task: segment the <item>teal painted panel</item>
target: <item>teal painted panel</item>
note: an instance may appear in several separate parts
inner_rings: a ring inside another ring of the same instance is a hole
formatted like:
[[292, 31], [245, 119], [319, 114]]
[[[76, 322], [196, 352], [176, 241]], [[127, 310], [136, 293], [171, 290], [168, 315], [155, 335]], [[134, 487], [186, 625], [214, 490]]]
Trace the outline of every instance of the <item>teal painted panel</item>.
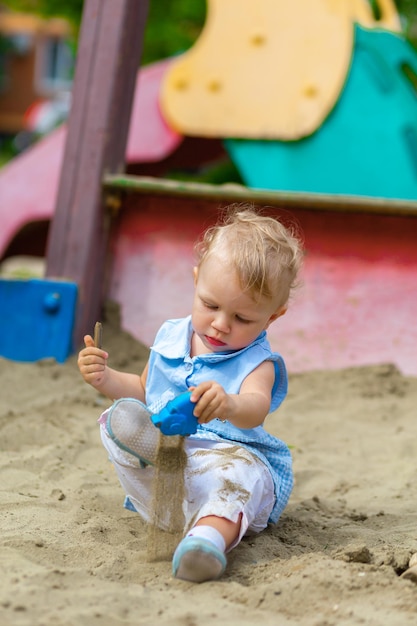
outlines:
[[403, 71], [405, 65], [417, 77], [417, 52], [402, 36], [384, 31], [368, 31], [358, 26], [355, 29], [355, 42], [351, 68], [339, 100], [322, 126], [310, 137], [291, 142], [225, 139], [225, 146], [247, 185], [251, 187], [264, 189], [372, 196], [386, 198], [417, 199], [417, 89]]
[[77, 285], [69, 282], [37, 279], [23, 280], [0, 279], [0, 355], [11, 360], [30, 362], [49, 357], [53, 357], [59, 362], [64, 362], [73, 351], [72, 337], [77, 299]]

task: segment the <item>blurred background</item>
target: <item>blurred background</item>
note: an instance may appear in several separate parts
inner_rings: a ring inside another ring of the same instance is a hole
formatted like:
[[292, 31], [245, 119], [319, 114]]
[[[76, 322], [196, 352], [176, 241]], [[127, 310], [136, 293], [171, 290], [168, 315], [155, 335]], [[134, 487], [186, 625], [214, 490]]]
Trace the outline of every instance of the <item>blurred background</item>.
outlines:
[[[82, 16], [83, 0], [8, 0], [0, 2], [0, 167], [43, 135], [62, 122], [68, 116], [71, 88], [77, 50], [77, 42]], [[198, 37], [204, 23], [206, 12], [206, 0], [166, 0], [160, 2], [150, 1], [142, 59], [137, 62], [143, 65], [186, 51]]]
[[[415, 292], [417, 257], [417, 0], [150, 0], [137, 72], [124, 163], [126, 176], [103, 176], [101, 191], [105, 200], [100, 218], [110, 224], [109, 272], [103, 284], [106, 297], [120, 305], [123, 328], [149, 346], [168, 309], [172, 318], [187, 315], [192, 299], [192, 281], [187, 282], [193, 261], [193, 243], [223, 203], [250, 201], [275, 208], [291, 221], [294, 210], [304, 236], [307, 251], [303, 294], [270, 341], [282, 347], [292, 371], [394, 361], [404, 373], [415, 374], [417, 337]], [[86, 198], [87, 183], [74, 192], [74, 180], [90, 179], [91, 156], [104, 134], [106, 102], [97, 116], [103, 97], [93, 84], [88, 117], [82, 99], [73, 96], [73, 119], [97, 121], [97, 134], [73, 133], [88, 154], [72, 163], [81, 169], [61, 168], [66, 144], [67, 120], [71, 106], [83, 9], [91, 9], [82, 38], [92, 48], [97, 41], [93, 25], [103, 26], [105, 52], [111, 49], [106, 35], [113, 25], [118, 2], [71, 0], [0, 0], [0, 288], [0, 322], [11, 349], [0, 346], [1, 355], [16, 359], [16, 344], [26, 350], [43, 322], [46, 337], [58, 337], [51, 353], [40, 340], [42, 356], [68, 355], [76, 303], [74, 285], [91, 306], [91, 317], [77, 327], [77, 342], [98, 318], [93, 306], [101, 297], [82, 282], [92, 274], [87, 255], [95, 256], [88, 233], [99, 233], [92, 218], [101, 198]], [[40, 312], [25, 319], [28, 341], [23, 341], [15, 310], [30, 311], [27, 292], [33, 285], [7, 279], [35, 277], [46, 294], [34, 291], [32, 309]], [[58, 205], [60, 179], [70, 188], [59, 232], [49, 237], [49, 225]], [[98, 66], [105, 85], [112, 85], [109, 55]], [[63, 277], [56, 292], [51, 292], [45, 275]], [[130, 51], [137, 41], [123, 33], [123, 47]], [[65, 288], [72, 302], [57, 306]], [[119, 53], [112, 75], [122, 76]], [[79, 262], [78, 250], [86, 251], [85, 264]], [[82, 228], [71, 221], [80, 215]], [[49, 239], [55, 252], [46, 254]], [[90, 311], [84, 300], [79, 310]], [[9, 294], [16, 289], [16, 305]], [[91, 282], [100, 287], [102, 276]]]
[[[61, 123], [68, 115], [71, 98], [71, 87], [77, 50], [77, 42], [82, 16], [84, 0], [4, 0], [0, 4], [0, 167], [35, 141]], [[143, 57], [137, 62], [144, 65], [173, 56], [186, 50], [196, 41], [204, 23], [206, 14], [206, 0], [151, 0], [144, 39]], [[417, 47], [417, 0], [395, 0], [402, 21], [403, 33], [413, 45]], [[377, 20], [379, 3], [369, 0]]]

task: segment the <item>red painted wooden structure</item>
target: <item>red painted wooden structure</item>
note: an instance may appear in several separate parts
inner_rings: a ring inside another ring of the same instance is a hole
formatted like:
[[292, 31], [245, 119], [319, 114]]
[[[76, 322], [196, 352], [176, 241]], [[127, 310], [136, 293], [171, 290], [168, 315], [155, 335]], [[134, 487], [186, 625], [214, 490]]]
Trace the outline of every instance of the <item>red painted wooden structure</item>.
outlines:
[[219, 208], [233, 202], [251, 201], [264, 207], [299, 229], [305, 240], [306, 254], [302, 286], [295, 294], [287, 314], [269, 327], [268, 334], [273, 348], [282, 353], [291, 372], [393, 362], [404, 374], [417, 376], [417, 244], [417, 203], [391, 202], [373, 199], [255, 191], [244, 187], [191, 184], [132, 177], [107, 177], [105, 184], [106, 192], [120, 198], [121, 209], [115, 222], [111, 240], [112, 264], [108, 295], [120, 304], [123, 327], [147, 345], [151, 345], [156, 332], [163, 320], [189, 314], [193, 295], [192, 269], [194, 262], [193, 245], [204, 229], [218, 217]]

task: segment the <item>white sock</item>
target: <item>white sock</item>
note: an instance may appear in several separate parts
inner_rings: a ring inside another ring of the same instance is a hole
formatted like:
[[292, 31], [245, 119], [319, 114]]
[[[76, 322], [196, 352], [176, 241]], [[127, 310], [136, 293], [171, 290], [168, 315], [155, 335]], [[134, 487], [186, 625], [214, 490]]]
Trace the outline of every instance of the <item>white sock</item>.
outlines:
[[207, 540], [214, 544], [220, 551], [224, 553], [226, 546], [225, 541], [222, 535], [219, 531], [212, 527], [207, 525], [198, 525], [193, 528], [187, 533], [186, 537], [199, 537]]

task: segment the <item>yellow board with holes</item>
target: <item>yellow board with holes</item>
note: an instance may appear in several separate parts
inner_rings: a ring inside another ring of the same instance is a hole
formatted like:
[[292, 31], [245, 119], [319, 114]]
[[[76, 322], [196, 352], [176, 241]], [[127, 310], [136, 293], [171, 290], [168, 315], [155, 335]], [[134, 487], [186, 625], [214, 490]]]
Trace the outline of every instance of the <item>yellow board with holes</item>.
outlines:
[[[376, 25], [368, 0], [208, 0], [207, 20], [200, 37], [192, 48], [178, 59], [166, 74], [161, 90], [161, 108], [166, 121], [176, 130], [186, 135], [213, 137], [236, 137], [264, 139], [295, 140], [312, 134], [323, 122], [337, 102], [349, 70], [353, 47], [354, 21], [370, 28]], [[392, 0], [380, 0], [381, 19], [377, 23], [393, 30], [399, 30], [399, 19]]]

